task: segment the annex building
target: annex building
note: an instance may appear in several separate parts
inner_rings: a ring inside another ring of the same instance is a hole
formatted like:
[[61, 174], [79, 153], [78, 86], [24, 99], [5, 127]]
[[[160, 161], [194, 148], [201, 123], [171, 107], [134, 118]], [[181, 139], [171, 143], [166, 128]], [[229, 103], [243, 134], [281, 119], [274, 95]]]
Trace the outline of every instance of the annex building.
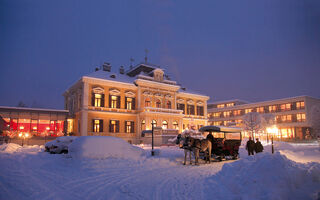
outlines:
[[156, 144], [166, 143], [167, 139], [192, 126], [199, 128], [207, 124], [207, 104], [208, 96], [190, 92], [180, 86], [177, 82], [170, 79], [163, 69], [155, 65], [144, 63], [139, 64], [126, 70], [122, 67], [119, 69], [114, 70], [109, 63], [104, 63], [102, 67], [98, 68], [92, 73], [82, 77], [68, 89], [64, 92], [65, 102], [65, 109], [70, 111], [70, 115], [74, 120], [74, 134], [80, 136], [114, 136], [122, 138], [130, 143], [150, 143], [151, 139], [149, 134], [153, 123]]
[[251, 103], [237, 99], [235, 100], [215, 102], [208, 104], [208, 112], [209, 124], [212, 125], [235, 126], [242, 127], [243, 123], [243, 116], [248, 113], [253, 112], [261, 113], [261, 115], [272, 114], [275, 119], [275, 123], [278, 129], [278, 133], [274, 136], [279, 139], [286, 140], [295, 140], [310, 139], [316, 135], [315, 130], [315, 124], [313, 118], [313, 110], [320, 106], [320, 99], [307, 96], [297, 96], [299, 97], [294, 97], [261, 102]]

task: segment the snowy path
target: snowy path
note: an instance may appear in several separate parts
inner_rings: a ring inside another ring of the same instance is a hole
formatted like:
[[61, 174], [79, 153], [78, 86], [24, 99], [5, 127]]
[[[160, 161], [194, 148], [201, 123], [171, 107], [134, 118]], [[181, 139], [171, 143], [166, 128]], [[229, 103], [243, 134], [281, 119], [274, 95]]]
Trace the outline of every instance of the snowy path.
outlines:
[[[277, 147], [278, 151], [287, 153], [285, 155], [301, 161], [302, 149], [304, 156], [308, 154], [308, 160], [316, 161], [312, 163], [296, 163], [289, 160], [277, 153], [273, 155], [265, 153], [249, 158], [242, 146], [240, 151], [241, 159], [234, 161], [217, 162], [198, 166], [182, 165], [184, 152], [176, 147], [165, 147], [160, 149], [160, 155], [153, 157], [148, 156], [138, 161], [112, 158], [106, 159], [77, 159], [71, 158], [66, 155], [54, 155], [39, 151], [39, 149], [29, 149], [8, 153], [0, 153], [0, 199], [39, 199], [43, 200], [60, 199], [146, 199], [212, 199], [216, 198], [221, 199], [298, 199], [317, 199], [320, 195], [320, 166], [317, 162], [320, 152], [316, 146], [288, 146], [279, 143]], [[267, 152], [271, 150], [270, 146], [265, 148]], [[249, 189], [257, 187], [254, 191]], [[146, 150], [149, 156], [150, 151]], [[246, 179], [249, 174], [250, 178]]]
[[[0, 163], [0, 179], [6, 181], [1, 181], [0, 194], [0, 199], [204, 199], [202, 194], [204, 179], [220, 171], [224, 163], [215, 163], [197, 166], [182, 166], [182, 161], [183, 151], [177, 153], [174, 147], [174, 151], [179, 158], [171, 157], [171, 161], [167, 159], [159, 158], [148, 158], [142, 161], [133, 161], [116, 159], [112, 159], [84, 161], [74, 160], [63, 155], [50, 155], [43, 152], [32, 154], [0, 154], [0, 159], [6, 163]], [[171, 154], [169, 149], [167, 153]]]

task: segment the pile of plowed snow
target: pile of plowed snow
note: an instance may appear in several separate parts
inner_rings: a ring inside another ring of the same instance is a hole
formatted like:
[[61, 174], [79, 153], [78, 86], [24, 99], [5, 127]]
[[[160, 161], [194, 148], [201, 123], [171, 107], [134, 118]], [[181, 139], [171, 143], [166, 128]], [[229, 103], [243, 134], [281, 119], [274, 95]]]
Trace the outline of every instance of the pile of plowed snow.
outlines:
[[220, 172], [206, 180], [206, 192], [209, 192], [211, 197], [218, 199], [317, 199], [320, 195], [320, 163], [315, 163], [301, 164], [290, 160], [279, 153], [274, 154], [266, 153], [261, 153], [254, 156], [251, 156], [232, 163], [226, 163]]
[[75, 139], [69, 146], [69, 150], [68, 154], [70, 154], [74, 158], [92, 158], [96, 159], [115, 158], [119, 158], [139, 160], [141, 157], [145, 156], [144, 150], [138, 147], [132, 145], [120, 138], [108, 136], [83, 136]]
[[14, 153], [18, 152], [27, 153], [32, 153], [39, 152], [43, 151], [43, 146], [35, 145], [30, 146], [32, 145], [21, 146], [17, 144], [13, 143], [7, 143], [9, 144], [4, 144], [0, 145], [0, 152], [5, 153]]

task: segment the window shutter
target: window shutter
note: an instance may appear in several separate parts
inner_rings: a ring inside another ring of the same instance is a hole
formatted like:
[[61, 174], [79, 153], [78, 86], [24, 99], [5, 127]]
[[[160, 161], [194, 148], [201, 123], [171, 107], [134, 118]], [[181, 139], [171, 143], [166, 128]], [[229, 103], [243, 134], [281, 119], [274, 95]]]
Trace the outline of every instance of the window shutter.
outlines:
[[117, 108], [120, 108], [120, 96], [117, 96]]
[[134, 122], [131, 122], [131, 133], [134, 133]]
[[116, 121], [116, 131], [118, 134], [119, 130], [119, 121]]
[[103, 93], [101, 96], [101, 107], [105, 107], [105, 95]]
[[95, 101], [95, 95], [92, 91], [91, 105], [94, 106], [96, 105], [94, 105]]
[[99, 120], [99, 132], [103, 132], [103, 120]]
[[125, 109], [127, 109], [127, 97], [125, 97]]
[[132, 110], [135, 110], [135, 98], [132, 98]]
[[94, 132], [94, 118], [92, 121], [92, 132]]
[[109, 132], [112, 132], [112, 127], [111, 120], [109, 120]]
[[111, 95], [109, 95], [109, 108], [111, 108]]

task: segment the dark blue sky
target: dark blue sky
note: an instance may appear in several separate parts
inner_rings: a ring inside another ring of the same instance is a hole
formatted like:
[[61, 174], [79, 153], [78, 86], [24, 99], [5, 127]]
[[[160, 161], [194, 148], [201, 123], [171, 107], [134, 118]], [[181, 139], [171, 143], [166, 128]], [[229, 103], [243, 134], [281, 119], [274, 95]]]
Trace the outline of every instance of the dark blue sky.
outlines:
[[137, 0], [119, 1], [37, 0], [0, 0], [0, 64], [1, 68], [0, 105], [15, 106], [22, 100], [29, 106], [33, 105], [41, 107], [63, 108], [63, 100], [62, 93], [71, 85], [82, 76], [93, 71], [95, 67], [108, 60], [115, 69], [122, 65], [128, 68], [130, 56], [134, 58], [137, 63], [143, 61], [145, 47], [149, 50], [149, 62], [162, 66], [182, 84], [186, 87], [210, 96], [211, 100], [224, 100], [236, 98], [252, 101], [266, 100], [301, 95], [320, 97], [320, 0], [259, 0], [199, 1]]

